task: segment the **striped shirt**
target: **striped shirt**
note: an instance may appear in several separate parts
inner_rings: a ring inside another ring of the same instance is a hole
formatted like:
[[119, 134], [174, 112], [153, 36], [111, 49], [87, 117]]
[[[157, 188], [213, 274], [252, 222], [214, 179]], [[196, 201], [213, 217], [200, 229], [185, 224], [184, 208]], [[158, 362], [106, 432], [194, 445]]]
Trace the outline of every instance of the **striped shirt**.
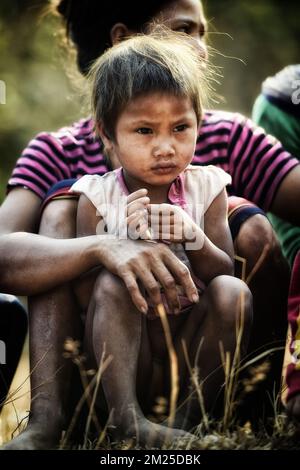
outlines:
[[[232, 184], [228, 189], [229, 194], [243, 197], [255, 203], [265, 210], [269, 209], [278, 188], [282, 180], [292, 168], [299, 164], [298, 160], [283, 149], [281, 145], [274, 137], [266, 135], [262, 128], [257, 127], [251, 120], [239, 114], [220, 111], [207, 111], [204, 116], [197, 141], [195, 153], [192, 164], [197, 165], [216, 165], [230, 174], [232, 178]], [[64, 179], [81, 177], [85, 174], [97, 174], [102, 175], [111, 170], [103, 153], [103, 143], [95, 137], [93, 120], [89, 119], [83, 119], [69, 127], [65, 127], [56, 132], [47, 133], [43, 132], [39, 134], [31, 141], [18, 160], [8, 183], [8, 190], [16, 186], [26, 187], [42, 198], [52, 185]]]

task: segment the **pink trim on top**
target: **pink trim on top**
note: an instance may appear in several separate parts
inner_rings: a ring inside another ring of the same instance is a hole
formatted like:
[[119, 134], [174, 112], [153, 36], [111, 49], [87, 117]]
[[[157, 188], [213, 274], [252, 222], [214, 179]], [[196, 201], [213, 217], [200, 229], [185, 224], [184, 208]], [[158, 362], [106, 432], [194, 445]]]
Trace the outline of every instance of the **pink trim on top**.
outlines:
[[130, 193], [128, 188], [126, 184], [123, 172], [123, 168], [121, 167], [115, 170], [114, 170], [116, 174], [117, 180], [118, 181], [120, 185], [122, 190], [127, 197]]
[[[187, 205], [184, 186], [184, 173], [180, 173], [172, 183], [169, 190], [168, 194], [168, 198], [171, 203], [178, 206], [182, 207], [182, 209], [186, 210]], [[129, 195], [130, 193], [128, 188], [124, 176], [123, 169], [122, 167], [115, 170], [117, 180], [120, 184], [121, 188], [125, 195]]]
[[184, 185], [184, 179], [185, 175], [182, 171], [176, 178], [171, 185], [168, 194], [168, 198], [170, 202], [181, 207], [184, 210], [186, 210], [187, 205], [185, 192]]

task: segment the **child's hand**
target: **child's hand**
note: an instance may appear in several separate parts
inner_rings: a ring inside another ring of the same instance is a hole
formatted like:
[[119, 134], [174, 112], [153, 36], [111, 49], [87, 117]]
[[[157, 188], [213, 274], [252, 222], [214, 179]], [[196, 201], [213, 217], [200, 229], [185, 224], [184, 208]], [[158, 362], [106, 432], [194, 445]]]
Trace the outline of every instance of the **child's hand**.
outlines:
[[150, 204], [150, 200], [147, 194], [147, 189], [140, 189], [130, 194], [127, 198], [127, 215], [126, 219], [128, 235], [131, 239], [135, 240], [140, 238], [145, 239], [151, 238], [148, 225], [148, 213], [147, 208]]
[[191, 242], [195, 240], [197, 235], [200, 230], [190, 216], [180, 207], [165, 203], [163, 204], [149, 204], [148, 209], [149, 215], [148, 220], [151, 230], [152, 239], [169, 240], [176, 243]]

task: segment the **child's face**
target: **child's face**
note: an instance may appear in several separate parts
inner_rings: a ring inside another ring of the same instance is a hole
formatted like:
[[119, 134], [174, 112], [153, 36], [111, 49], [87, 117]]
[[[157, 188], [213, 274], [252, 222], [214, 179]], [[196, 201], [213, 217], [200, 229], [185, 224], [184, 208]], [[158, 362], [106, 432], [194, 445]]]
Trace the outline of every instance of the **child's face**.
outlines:
[[130, 102], [118, 118], [115, 133], [115, 143], [104, 137], [106, 147], [120, 162], [130, 180], [135, 187], [143, 186], [144, 182], [150, 186], [168, 185], [183, 171], [193, 158], [197, 135], [197, 120], [195, 112], [189, 99], [158, 93], [152, 94], [136, 98]]

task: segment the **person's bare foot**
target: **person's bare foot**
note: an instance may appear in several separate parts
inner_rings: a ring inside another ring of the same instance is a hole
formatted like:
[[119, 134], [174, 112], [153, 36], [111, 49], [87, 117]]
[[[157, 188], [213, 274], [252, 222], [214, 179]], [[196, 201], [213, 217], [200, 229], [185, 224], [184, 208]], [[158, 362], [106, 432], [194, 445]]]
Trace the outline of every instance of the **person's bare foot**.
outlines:
[[296, 395], [289, 400], [286, 406], [286, 410], [289, 417], [300, 423], [300, 394], [298, 395]]
[[[177, 412], [173, 424], [172, 422], [172, 426], [176, 429], [181, 430], [185, 432], [191, 433], [192, 429], [196, 426], [187, 418], [186, 413], [183, 413]], [[168, 418], [161, 422], [159, 423], [163, 426], [169, 426], [169, 420]]]
[[3, 445], [0, 450], [48, 450], [57, 448], [60, 438], [57, 433], [52, 435], [44, 430], [39, 426], [35, 425], [29, 425], [20, 435]]
[[141, 419], [138, 419], [135, 426], [129, 426], [123, 429], [115, 428], [113, 434], [116, 439], [130, 439], [134, 438], [139, 446], [145, 446], [148, 448], [169, 446], [176, 443], [180, 444], [188, 446], [188, 445], [196, 440], [196, 436], [188, 432], [179, 429], [167, 427], [159, 424], [153, 423], [145, 418]]

